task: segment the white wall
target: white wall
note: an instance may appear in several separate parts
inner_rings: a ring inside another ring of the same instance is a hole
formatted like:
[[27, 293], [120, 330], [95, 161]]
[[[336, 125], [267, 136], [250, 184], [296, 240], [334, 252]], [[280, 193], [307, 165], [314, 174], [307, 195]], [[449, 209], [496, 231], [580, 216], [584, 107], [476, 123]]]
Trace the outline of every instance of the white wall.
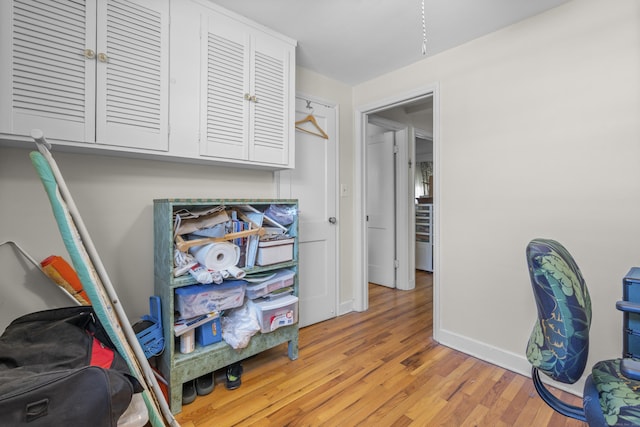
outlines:
[[[149, 311], [148, 297], [153, 294], [153, 198], [268, 198], [275, 197], [275, 188], [271, 172], [102, 156], [57, 152], [54, 147], [53, 153], [88, 230], [128, 316], [133, 321]], [[52, 254], [60, 255], [70, 261], [59, 234], [47, 197], [28, 156], [30, 150], [0, 147], [0, 240], [14, 240], [38, 261]], [[2, 262], [12, 262], [12, 258], [4, 257]], [[15, 292], [21, 292], [17, 286]]]
[[[272, 172], [229, 167], [194, 165], [189, 164], [59, 152], [54, 149], [53, 153], [88, 230], [128, 316], [132, 322], [149, 311], [147, 298], [153, 294], [153, 198], [271, 198], [277, 196]], [[26, 149], [0, 147], [0, 242], [11, 240], [16, 242], [38, 261], [52, 254], [61, 255], [70, 261], [61, 239], [42, 185], [30, 162], [28, 153], [36, 147], [26, 143]], [[316, 74], [298, 69], [299, 88], [307, 94], [340, 103], [341, 118], [340, 151], [344, 180], [352, 188], [349, 165], [352, 161], [351, 89]], [[347, 231], [352, 228], [352, 197], [350, 192], [348, 197], [341, 198], [340, 218], [342, 227], [348, 234], [340, 237], [340, 249], [344, 260], [341, 264], [341, 313], [352, 310], [353, 291], [352, 240]], [[0, 259], [0, 268], [23, 261], [9, 250], [2, 251], [7, 254]], [[3, 285], [0, 290], [12, 289]], [[19, 293], [21, 289], [14, 287], [14, 292]]]
[[529, 368], [523, 353], [536, 315], [524, 255], [527, 242], [534, 237], [554, 238], [564, 244], [575, 257], [591, 289], [593, 312], [591, 360], [621, 356], [621, 314], [615, 310], [615, 302], [621, 298], [621, 280], [630, 267], [640, 264], [640, 111], [640, 3], [635, 0], [577, 0], [464, 45], [353, 88], [355, 108], [436, 83], [440, 84], [440, 265], [434, 267], [439, 274], [441, 342], [526, 374]]

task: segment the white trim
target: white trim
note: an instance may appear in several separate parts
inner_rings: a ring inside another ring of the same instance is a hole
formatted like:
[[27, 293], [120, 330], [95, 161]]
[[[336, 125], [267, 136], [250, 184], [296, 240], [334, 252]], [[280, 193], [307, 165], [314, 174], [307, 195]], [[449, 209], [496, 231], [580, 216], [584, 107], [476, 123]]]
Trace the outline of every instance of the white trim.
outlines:
[[434, 169], [433, 174], [434, 178], [433, 205], [433, 230], [432, 237], [434, 242], [433, 251], [433, 339], [438, 342], [440, 335], [441, 322], [440, 309], [440, 287], [441, 279], [440, 256], [443, 243], [440, 232], [440, 220], [441, 204], [440, 200], [441, 190], [441, 172], [442, 163], [440, 155], [442, 141], [440, 131], [440, 93], [439, 84], [436, 83], [432, 88], [433, 98], [433, 161]]
[[[407, 180], [408, 164], [409, 126], [396, 132], [396, 145], [398, 148], [396, 159], [395, 183], [396, 205], [395, 226], [396, 234], [395, 238], [396, 248], [396, 258], [399, 262], [399, 266], [396, 270], [396, 288], [400, 290], [412, 290], [415, 286], [415, 281], [411, 281], [410, 278], [415, 276], [409, 270], [409, 246], [406, 237], [410, 234], [409, 223], [409, 210], [408, 206], [409, 196], [409, 189]], [[410, 187], [411, 194], [413, 194], [413, 186]]]
[[366, 197], [365, 192], [366, 174], [365, 165], [366, 153], [365, 149], [366, 123], [367, 125], [366, 115], [369, 110], [361, 108], [356, 108], [354, 120], [355, 139], [354, 178], [354, 222], [354, 252], [353, 256], [354, 260], [354, 293], [353, 308], [357, 311], [366, 311], [368, 308], [368, 284], [367, 280], [368, 274], [367, 240], [366, 225]]
[[354, 301], [355, 300], [351, 299], [343, 302], [338, 305], [338, 316], [340, 316], [351, 312], [354, 311]]
[[[514, 353], [465, 336], [460, 335], [447, 330], [440, 330], [440, 344], [464, 353], [476, 358], [519, 374], [527, 378], [531, 378], [531, 365], [526, 358], [523, 353]], [[543, 382], [564, 391], [581, 397], [584, 386], [585, 377], [574, 384], [570, 385], [554, 381], [546, 376], [540, 376]]]
[[367, 116], [378, 111], [384, 110], [432, 95], [433, 99], [433, 130], [434, 152], [434, 210], [433, 214], [434, 242], [433, 304], [433, 339], [439, 342], [440, 328], [440, 246], [442, 241], [439, 231], [440, 205], [439, 201], [440, 189], [440, 144], [439, 83], [431, 85], [400, 94], [368, 104], [356, 107], [354, 120], [355, 130], [355, 149], [354, 182], [356, 193], [361, 196], [354, 201], [354, 261], [355, 267], [354, 272], [354, 310], [363, 311], [368, 309], [367, 257], [366, 214], [366, 158], [365, 143]]

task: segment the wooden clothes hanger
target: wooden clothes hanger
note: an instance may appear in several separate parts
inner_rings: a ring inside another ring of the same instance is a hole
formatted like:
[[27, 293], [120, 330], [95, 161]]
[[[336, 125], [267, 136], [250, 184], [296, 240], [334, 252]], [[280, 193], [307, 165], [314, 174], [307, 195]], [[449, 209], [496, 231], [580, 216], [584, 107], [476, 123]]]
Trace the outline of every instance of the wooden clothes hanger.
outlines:
[[[319, 136], [325, 139], [329, 139], [329, 137], [324, 130], [320, 127], [315, 118], [312, 114], [308, 114], [305, 118], [295, 122], [295, 128], [301, 131], [314, 135]], [[308, 122], [312, 123], [315, 128], [318, 132], [311, 131], [303, 128], [298, 125]]]

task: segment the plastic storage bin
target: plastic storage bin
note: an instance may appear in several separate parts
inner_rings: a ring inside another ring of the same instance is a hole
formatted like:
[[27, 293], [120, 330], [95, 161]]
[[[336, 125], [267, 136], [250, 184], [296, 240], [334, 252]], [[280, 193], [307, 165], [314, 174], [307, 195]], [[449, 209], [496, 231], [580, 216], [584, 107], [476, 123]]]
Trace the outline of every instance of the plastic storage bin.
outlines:
[[295, 324], [298, 320], [298, 297], [291, 295], [280, 297], [272, 300], [262, 301], [254, 301], [258, 311], [258, 318], [261, 328], [261, 333], [267, 333], [272, 332], [281, 327]]
[[[640, 357], [640, 314], [631, 312], [623, 311], [623, 357], [637, 358]], [[635, 304], [640, 304], [640, 267], [632, 267], [623, 279], [623, 301]]]
[[640, 267], [632, 267], [623, 280], [623, 300], [628, 301], [640, 303]]
[[293, 248], [294, 238], [289, 238], [287, 239], [283, 239], [260, 241], [258, 245], [256, 264], [262, 266], [274, 264], [289, 261], [293, 259]]
[[248, 298], [253, 299], [261, 297], [279, 289], [289, 286], [293, 286], [294, 280], [295, 272], [291, 270], [281, 270], [276, 273], [274, 277], [263, 282], [254, 284], [248, 283], [246, 287], [246, 294]]
[[180, 319], [189, 318], [210, 313], [214, 311], [220, 311], [241, 306], [243, 304], [246, 281], [238, 280], [240, 281], [226, 281], [219, 285], [192, 285], [179, 288], [175, 290], [176, 300], [176, 308], [180, 315]]

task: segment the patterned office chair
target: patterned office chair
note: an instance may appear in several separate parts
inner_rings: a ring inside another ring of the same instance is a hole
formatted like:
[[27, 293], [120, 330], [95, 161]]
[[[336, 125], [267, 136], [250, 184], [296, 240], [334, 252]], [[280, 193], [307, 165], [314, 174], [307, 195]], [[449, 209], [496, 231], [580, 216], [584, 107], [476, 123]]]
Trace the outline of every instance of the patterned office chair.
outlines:
[[527, 245], [526, 254], [532, 286], [538, 311], [538, 317], [528, 343], [527, 357], [532, 366], [532, 378], [536, 389], [541, 398], [556, 411], [566, 416], [587, 422], [591, 426], [640, 426], [640, 375], [632, 379], [624, 376], [621, 372], [622, 359], [608, 360], [596, 363], [586, 381], [582, 407], [569, 405], [552, 394], [541, 381], [539, 373], [542, 372], [554, 380], [571, 385], [579, 380], [585, 370], [589, 346], [589, 330], [591, 322], [591, 300], [582, 275], [572, 256], [559, 242], [546, 239], [534, 239]]

